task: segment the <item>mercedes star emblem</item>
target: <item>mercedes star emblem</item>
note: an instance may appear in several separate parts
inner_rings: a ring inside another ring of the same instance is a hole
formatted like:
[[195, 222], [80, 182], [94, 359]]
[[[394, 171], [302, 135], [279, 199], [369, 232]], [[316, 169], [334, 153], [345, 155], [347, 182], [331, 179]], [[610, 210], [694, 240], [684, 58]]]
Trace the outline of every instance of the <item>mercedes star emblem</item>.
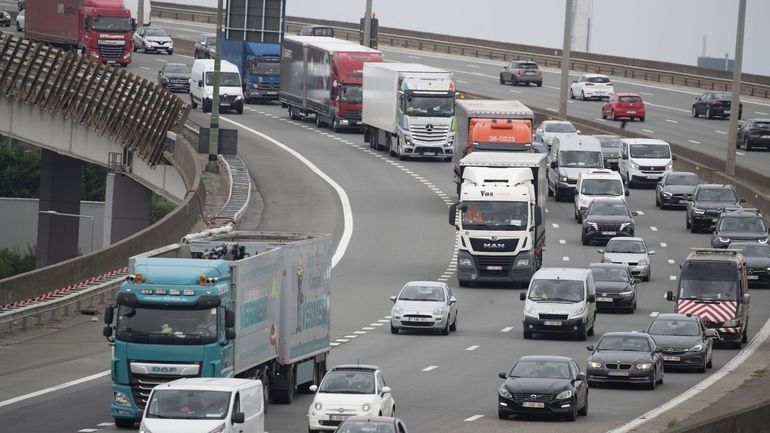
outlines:
[[343, 413], [344, 411], [344, 409], [342, 408], [340, 408], [338, 409], [339, 413]]
[[427, 124], [425, 128], [428, 133], [431, 133], [433, 131], [434, 127], [432, 124]]

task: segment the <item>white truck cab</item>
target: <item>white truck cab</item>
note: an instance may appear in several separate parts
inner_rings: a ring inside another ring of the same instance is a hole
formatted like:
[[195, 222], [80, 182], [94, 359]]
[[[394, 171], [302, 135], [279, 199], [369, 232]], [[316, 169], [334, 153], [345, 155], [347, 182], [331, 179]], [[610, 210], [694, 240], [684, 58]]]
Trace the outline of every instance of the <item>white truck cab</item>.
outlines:
[[[192, 65], [190, 83], [190, 94], [191, 106], [194, 110], [199, 104], [204, 113], [210, 112], [212, 107], [213, 90], [215, 81], [214, 59], [195, 59]], [[219, 106], [220, 110], [233, 109], [239, 114], [243, 113], [244, 102], [241, 78], [237, 66], [223, 59], [220, 68]]]
[[671, 152], [669, 143], [659, 139], [637, 138], [623, 138], [620, 145], [618, 171], [628, 187], [632, 188], [638, 184], [654, 184], [660, 181], [666, 172], [672, 171], [674, 156]]
[[264, 433], [264, 404], [263, 387], [260, 380], [225, 378], [185, 378], [155, 386], [149, 396], [139, 431], [141, 433], [159, 432], [170, 433], [236, 433], [241, 432]]
[[622, 179], [617, 171], [606, 169], [590, 169], [579, 174], [576, 186], [576, 190], [574, 202], [574, 217], [577, 222], [581, 223], [587, 209], [594, 197], [623, 197], [629, 195], [629, 191], [625, 189]]

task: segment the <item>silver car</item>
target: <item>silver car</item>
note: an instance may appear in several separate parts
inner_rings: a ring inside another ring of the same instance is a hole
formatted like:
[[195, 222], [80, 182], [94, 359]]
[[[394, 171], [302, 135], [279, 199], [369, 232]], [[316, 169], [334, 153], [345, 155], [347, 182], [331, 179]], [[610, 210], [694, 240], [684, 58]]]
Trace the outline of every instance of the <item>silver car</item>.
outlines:
[[650, 256], [654, 255], [655, 251], [648, 250], [647, 246], [643, 239], [638, 237], [613, 237], [608, 242], [604, 249], [599, 249], [598, 252], [603, 255], [602, 259], [602, 263], [608, 263], [627, 264], [633, 276], [640, 278], [644, 281], [649, 281], [651, 277], [651, 261]]
[[448, 285], [442, 282], [426, 281], [411, 281], [404, 285], [398, 296], [389, 297], [394, 303], [391, 313], [391, 332], [396, 335], [400, 329], [409, 329], [439, 331], [444, 335], [448, 335], [450, 331], [457, 331], [457, 301]]
[[548, 147], [549, 151], [555, 137], [563, 135], [571, 135], [576, 136], [580, 133], [571, 122], [559, 120], [544, 120], [535, 131], [534, 137], [534, 141], [541, 142], [545, 144]]
[[163, 28], [157, 27], [140, 27], [133, 35], [134, 52], [141, 50], [143, 53], [164, 51], [171, 56], [173, 53], [174, 44], [172, 38], [167, 34]]

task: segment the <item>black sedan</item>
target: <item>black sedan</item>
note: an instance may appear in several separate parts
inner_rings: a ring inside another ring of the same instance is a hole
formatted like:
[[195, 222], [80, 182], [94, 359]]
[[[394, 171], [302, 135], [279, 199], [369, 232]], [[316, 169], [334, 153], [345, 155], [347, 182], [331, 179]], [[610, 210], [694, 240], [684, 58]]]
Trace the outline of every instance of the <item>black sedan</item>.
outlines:
[[703, 372], [712, 367], [712, 360], [713, 340], [720, 337], [715, 329], [706, 328], [699, 316], [673, 313], [657, 314], [651, 322], [646, 332], [653, 337], [658, 348], [661, 352], [665, 367], [694, 368], [699, 372]]
[[695, 187], [702, 182], [697, 174], [689, 172], [667, 172], [658, 183], [656, 187], [656, 206], [662, 209], [677, 207], [686, 208], [688, 201], [692, 198]]
[[568, 421], [575, 421], [577, 415], [586, 416], [588, 409], [588, 388], [585, 374], [581, 372], [576, 362], [570, 358], [559, 356], [524, 356], [517, 361], [509, 373], [501, 372], [498, 376], [506, 381], [498, 389], [498, 415], [500, 419], [508, 419], [511, 415], [528, 414], [541, 414], [564, 415]]
[[[725, 118], [730, 116], [731, 112], [731, 102], [732, 94], [728, 92], [706, 92], [697, 97], [693, 103], [691, 112], [694, 118], [703, 115], [709, 119], [716, 117], [720, 117]], [[739, 105], [739, 113], [738, 117], [740, 118], [742, 114], [742, 102]]]
[[746, 263], [747, 271], [747, 278], [750, 286], [758, 286], [770, 288], [770, 245], [766, 244], [762, 244], [755, 242], [732, 242], [729, 246], [730, 249], [740, 249]]
[[583, 245], [587, 245], [593, 241], [600, 241], [606, 243], [609, 239], [619, 236], [634, 237], [634, 221], [632, 217], [638, 214], [629, 210], [624, 198], [596, 197], [589, 205], [582, 223], [582, 233], [581, 238]]
[[189, 92], [190, 88], [190, 82], [191, 72], [188, 66], [182, 63], [166, 63], [158, 73], [158, 83], [164, 88], [172, 92]]
[[631, 332], [610, 332], [604, 334], [596, 346], [587, 346], [587, 349], [593, 353], [587, 360], [587, 383], [592, 387], [600, 383], [644, 384], [649, 389], [655, 389], [656, 385], [663, 383], [664, 375], [664, 368], [662, 355], [657, 351], [655, 341], [648, 334]]
[[755, 147], [761, 147], [770, 148], [770, 119], [750, 119], [746, 121], [739, 127], [738, 131], [737, 146], [739, 150], [742, 147], [749, 151], [750, 151]]
[[695, 233], [702, 229], [711, 229], [716, 223], [722, 212], [726, 209], [733, 209], [740, 208], [742, 203], [746, 201], [739, 198], [736, 191], [731, 185], [717, 184], [701, 184], [696, 186], [691, 201], [687, 202], [686, 224], [686, 228]]
[[593, 263], [588, 266], [591, 271], [595, 282], [596, 292], [596, 311], [619, 310], [629, 313], [633, 313], [637, 305], [637, 292], [635, 284], [638, 280], [633, 277], [627, 264], [603, 263]]

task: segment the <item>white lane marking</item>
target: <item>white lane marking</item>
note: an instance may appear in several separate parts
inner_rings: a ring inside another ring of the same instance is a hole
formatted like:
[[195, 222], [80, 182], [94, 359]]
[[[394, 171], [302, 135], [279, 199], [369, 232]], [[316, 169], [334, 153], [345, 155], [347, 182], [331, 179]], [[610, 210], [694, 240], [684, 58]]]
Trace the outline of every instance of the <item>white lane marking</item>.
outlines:
[[329, 342], [330, 346], [335, 347], [340, 345], [342, 343], [334, 342], [330, 342], [330, 344]]
[[665, 119], [666, 122], [677, 124], [679, 123], [678, 121], [669, 119]]
[[637, 215], [643, 216], [644, 215], [645, 215], [643, 211], [637, 211]]
[[565, 255], [562, 259], [564, 260], [562, 261], [570, 261], [570, 258], [566, 256]]
[[559, 90], [560, 90], [560, 87], [545, 85], [543, 86], [550, 89]]
[[466, 66], [475, 68], [479, 68], [479, 66], [477, 65], [470, 64], [466, 64]]
[[385, 323], [390, 323], [390, 320], [384, 319], [379, 319], [378, 322]]
[[658, 231], [657, 227], [655, 226], [651, 226], [650, 229], [651, 231], [656, 232]]
[[263, 133], [226, 117], [221, 118], [272, 143], [292, 155], [325, 181], [336, 191], [342, 205], [344, 225], [342, 235], [332, 258], [332, 269], [336, 266], [343, 257], [351, 239], [353, 231], [353, 219], [352, 210], [348, 196], [345, 190], [337, 183], [308, 159], [295, 150], [275, 139]]
[[647, 96], [654, 96], [654, 94], [647, 92], [638, 92], [641, 94]]
[[519, 94], [521, 93], [521, 91], [512, 89], [509, 89], [509, 92]]
[[357, 338], [358, 335], [345, 335], [344, 338], [348, 339], [352, 339]]
[[365, 331], [358, 330], [353, 332], [355, 333], [353, 334], [362, 335], [368, 333]]
[[362, 327], [362, 330], [369, 331], [373, 330], [376, 328], [369, 326], [365, 326], [367, 327]]
[[432, 371], [433, 370], [439, 367], [435, 365], [432, 365], [422, 369], [421, 371], [426, 372]]
[[78, 430], [79, 433], [91, 433], [96, 431], [99, 429], [89, 428], [86, 428]]
[[103, 422], [105, 423], [101, 423], [97, 424], [97, 427], [110, 427], [114, 425], [114, 423], [108, 422]]
[[464, 84], [468, 84], [468, 82], [466, 81], [460, 80], [456, 80], [458, 84], [459, 83]]
[[667, 247], [667, 243], [663, 242], [661, 242], [660, 245], [661, 247], [665, 248]]
[[167, 63], [168, 61], [164, 59], [156, 59], [154, 60], [160, 62], [164, 63]]
[[737, 156], [738, 155], [745, 156], [745, 154], [741, 152], [736, 151]]
[[725, 135], [728, 133], [726, 131], [718, 130], [714, 130], [714, 132]]
[[348, 339], [340, 338], [339, 338], [334, 341], [341, 343], [345, 343], [349, 341]]
[[420, 59], [420, 57], [418, 56], [410, 55], [406, 56], [413, 59]]
[[652, 102], [645, 101], [645, 105], [672, 110], [675, 111], [690, 113], [692, 111], [690, 110], [689, 110], [673, 107], [662, 105], [651, 103]]
[[566, 244], [566, 240], [560, 239], [559, 242], [561, 244]]
[[468, 347], [464, 350], [469, 351], [473, 351], [480, 347], [477, 345], [473, 345]]
[[545, 210], [546, 213], [550, 213], [549, 209], [547, 207]]
[[649, 133], [655, 133], [655, 131], [653, 130], [646, 129], [642, 129], [642, 131]]
[[546, 110], [554, 112], [558, 112], [558, 110], [554, 108], [546, 108]]
[[689, 401], [699, 393], [705, 390], [728, 374], [733, 372], [750, 357], [754, 354], [770, 335], [770, 319], [768, 319], [760, 330], [744, 349], [735, 356], [721, 368], [697, 384], [681, 394], [667, 402], [641, 415], [637, 418], [607, 433], [627, 433], [635, 429], [646, 421], [653, 419], [684, 402]]
[[669, 280], [674, 281], [677, 279], [677, 276], [673, 275], [672, 274], [669, 278]]
[[374, 322], [376, 323], [371, 323], [370, 326], [379, 327], [384, 325], [382, 323]]
[[764, 112], [756, 111], [755, 110], [755, 114], [761, 115], [762, 116], [766, 116], [770, 115], [770, 114]]
[[651, 312], [649, 315], [649, 317], [657, 317], [659, 314], [659, 312]]
[[514, 328], [512, 327], [506, 327], [502, 329], [501, 330], [500, 332], [506, 333], [512, 330]]
[[389, 319], [393, 318], [389, 315], [384, 316], [385, 319]]
[[58, 385], [16, 397], [0, 402], [0, 407], [7, 406], [22, 401], [69, 387], [107, 376], [111, 374], [111, 370], [106, 370], [101, 372], [88, 376], [74, 380]]
[[552, 223], [552, 227], [555, 228], [559, 228], [559, 225], [556, 223]]
[[145, 66], [139, 66], [139, 68], [146, 70], [150, 70], [150, 68]]
[[695, 144], [702, 144], [699, 141], [688, 139], [688, 142]]
[[465, 419], [464, 421], [467, 422], [472, 422], [477, 420], [483, 417], [485, 415], [474, 415], [470, 417]]
[[675, 264], [675, 260], [673, 259], [669, 259], [666, 261], [670, 264]]

